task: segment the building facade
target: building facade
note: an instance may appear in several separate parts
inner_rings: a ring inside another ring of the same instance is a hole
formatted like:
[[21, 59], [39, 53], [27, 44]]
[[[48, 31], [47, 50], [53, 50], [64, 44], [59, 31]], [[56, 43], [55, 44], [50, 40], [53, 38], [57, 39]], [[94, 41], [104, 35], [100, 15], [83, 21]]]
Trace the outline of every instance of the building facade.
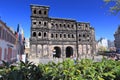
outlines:
[[114, 41], [108, 40], [108, 47], [109, 51], [116, 51], [116, 49], [114, 45]]
[[13, 62], [17, 60], [17, 55], [16, 40], [16, 36], [12, 30], [2, 21], [0, 19], [0, 66], [2, 63], [2, 61], [5, 61], [10, 63]]
[[25, 56], [24, 58], [25, 54], [25, 42], [24, 31], [22, 27], [21, 28], [20, 24], [18, 24], [17, 29], [16, 35], [17, 37], [17, 59], [18, 63], [20, 60], [25, 61]]
[[98, 49], [96, 50], [101, 51], [107, 51], [108, 49], [108, 40], [105, 38], [100, 38], [98, 41]]
[[25, 41], [25, 54], [28, 54], [26, 55], [30, 54], [30, 43], [29, 38], [26, 38]]
[[78, 22], [75, 20], [70, 19], [56, 18], [49, 17], [49, 7], [45, 6], [35, 5], [31, 5], [31, 13], [32, 11], [31, 18], [31, 32], [30, 43], [31, 53], [30, 55], [34, 57], [52, 57], [55, 52], [55, 56], [59, 58], [64, 57], [77, 56], [78, 53], [79, 55], [79, 57], [86, 54], [86, 55], [90, 55], [95, 53], [96, 49], [95, 32], [94, 28], [90, 26], [90, 23], [84, 22]]
[[114, 42], [116, 49], [120, 51], [120, 26], [118, 26], [118, 28], [114, 35], [115, 40], [114, 41]]

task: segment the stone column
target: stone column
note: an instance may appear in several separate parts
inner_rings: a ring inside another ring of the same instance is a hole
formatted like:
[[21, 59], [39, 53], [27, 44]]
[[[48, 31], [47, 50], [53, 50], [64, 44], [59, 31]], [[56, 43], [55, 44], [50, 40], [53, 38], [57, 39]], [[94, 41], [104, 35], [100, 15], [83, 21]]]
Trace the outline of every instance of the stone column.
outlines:
[[42, 47], [42, 53], [41, 57], [43, 57], [43, 44], [41, 45]]
[[37, 43], [36, 46], [36, 57], [38, 57], [37, 48]]
[[62, 43], [62, 56], [60, 57], [65, 58], [65, 52], [64, 49], [65, 51], [64, 47], [64, 43]]

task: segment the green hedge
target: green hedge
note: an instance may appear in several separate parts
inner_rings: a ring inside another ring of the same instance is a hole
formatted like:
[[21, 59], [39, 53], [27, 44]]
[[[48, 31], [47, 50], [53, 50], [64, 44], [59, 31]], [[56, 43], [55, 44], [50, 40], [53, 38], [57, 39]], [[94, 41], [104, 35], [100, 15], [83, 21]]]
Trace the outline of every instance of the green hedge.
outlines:
[[42, 64], [36, 65], [30, 62], [25, 62], [27, 63], [21, 62], [19, 64], [15, 66], [16, 65], [9, 65], [5, 62], [2, 63], [4, 63], [4, 67], [1, 67], [0, 70], [0, 80], [119, 80], [120, 78], [120, 62], [118, 61], [108, 60], [104, 59], [100, 62], [95, 62], [91, 60], [87, 59], [83, 59], [79, 61], [78, 60], [76, 64], [73, 60], [67, 59], [62, 62], [54, 63], [55, 62], [50, 62], [47, 64]]

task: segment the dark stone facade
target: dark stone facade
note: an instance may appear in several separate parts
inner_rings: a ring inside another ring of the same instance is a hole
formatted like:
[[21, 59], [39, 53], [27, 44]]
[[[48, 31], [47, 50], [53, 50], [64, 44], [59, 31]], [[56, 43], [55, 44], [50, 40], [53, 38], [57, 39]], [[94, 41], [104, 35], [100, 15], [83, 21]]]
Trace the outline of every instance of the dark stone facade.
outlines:
[[86, 54], [90, 55], [95, 53], [96, 48], [95, 37], [94, 28], [90, 26], [90, 23], [84, 22], [78, 22], [75, 20], [69, 19], [57, 18], [53, 18], [49, 17], [48, 12], [49, 14], [49, 7], [45, 6], [35, 5], [31, 5], [31, 13], [32, 11], [31, 20], [31, 35], [30, 42], [31, 54], [32, 56], [41, 57], [52, 57], [54, 52], [55, 54], [55, 56], [59, 58], [61, 57], [65, 57], [76, 56], [77, 54], [77, 53], [81, 56], [85, 54]]
[[119, 25], [117, 30], [114, 35], [115, 40], [114, 41], [115, 46], [118, 52], [119, 50], [120, 52], [120, 25]]

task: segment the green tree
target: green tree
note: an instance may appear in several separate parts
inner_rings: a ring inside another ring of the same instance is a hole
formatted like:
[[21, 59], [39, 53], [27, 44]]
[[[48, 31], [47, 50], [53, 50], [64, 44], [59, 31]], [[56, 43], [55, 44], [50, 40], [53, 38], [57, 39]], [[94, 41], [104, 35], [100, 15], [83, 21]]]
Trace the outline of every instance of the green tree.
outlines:
[[103, 0], [109, 8], [110, 12], [115, 15], [119, 14], [120, 16], [119, 11], [120, 13], [120, 0]]

